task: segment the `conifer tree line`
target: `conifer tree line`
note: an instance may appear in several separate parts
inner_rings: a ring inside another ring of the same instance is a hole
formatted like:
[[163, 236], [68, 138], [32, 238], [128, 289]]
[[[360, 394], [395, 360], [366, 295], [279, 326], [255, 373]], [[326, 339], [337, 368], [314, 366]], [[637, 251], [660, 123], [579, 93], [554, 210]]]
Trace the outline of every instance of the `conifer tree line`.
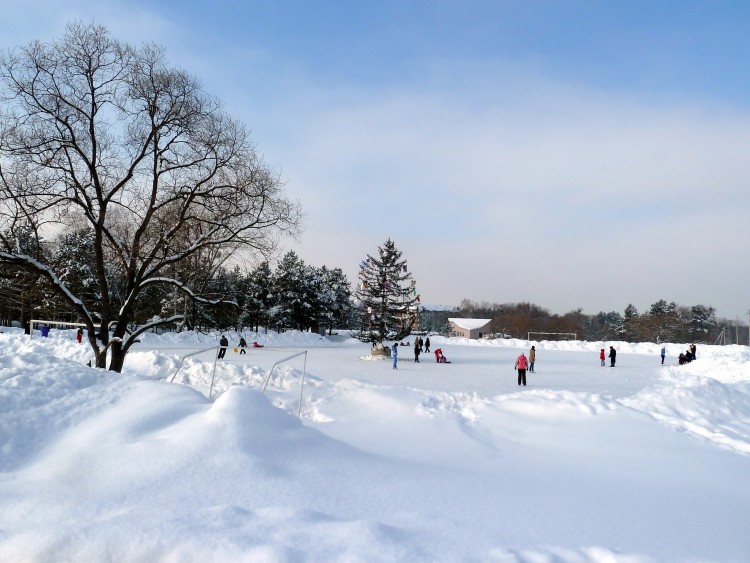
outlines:
[[[584, 314], [580, 308], [562, 315], [552, 314], [546, 309], [528, 302], [499, 304], [463, 299], [455, 316], [471, 318], [492, 318], [491, 329], [493, 333], [519, 338], [526, 338], [529, 332], [561, 332], [576, 333], [578, 339], [590, 341], [662, 342], [695, 342], [711, 344], [717, 343], [724, 331], [727, 343], [734, 343], [738, 336], [740, 343], [748, 343], [748, 326], [736, 327], [734, 321], [716, 318], [714, 307], [702, 305], [684, 306], [661, 299], [652, 304], [648, 311], [641, 313], [630, 303], [621, 314], [615, 311]], [[542, 339], [555, 339], [555, 336], [546, 336]]]
[[[287, 329], [332, 331], [334, 327], [348, 326], [350, 322], [350, 285], [341, 268], [316, 267], [305, 264], [293, 251], [285, 254], [273, 269], [266, 260], [246, 272], [238, 266], [209, 268], [206, 262], [179, 274], [194, 292], [208, 297], [208, 302], [197, 302], [181, 291], [177, 291], [168, 285], [154, 286], [143, 292], [136, 301], [131, 328], [151, 323], [155, 320], [184, 316], [184, 320], [167, 328], [202, 330], [283, 330]], [[26, 269], [7, 264], [0, 274], [0, 320], [7, 326], [13, 321], [25, 323], [34, 318], [64, 322], [81, 322], [76, 310], [71, 309], [44, 277], [29, 273]], [[94, 310], [100, 297], [93, 265], [93, 239], [89, 230], [83, 229], [63, 234], [47, 242], [28, 233], [20, 238], [25, 249], [52, 265], [66, 286], [88, 306]], [[114, 269], [109, 272], [112, 303], [116, 306], [122, 306], [121, 278]], [[29, 245], [40, 245], [32, 250]]]

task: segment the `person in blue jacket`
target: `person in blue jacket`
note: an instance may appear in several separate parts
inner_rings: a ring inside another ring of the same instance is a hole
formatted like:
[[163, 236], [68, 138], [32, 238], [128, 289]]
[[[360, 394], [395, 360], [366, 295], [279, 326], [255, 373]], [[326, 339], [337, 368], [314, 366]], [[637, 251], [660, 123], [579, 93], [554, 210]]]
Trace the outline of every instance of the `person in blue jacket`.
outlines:
[[398, 356], [398, 343], [394, 343], [392, 350], [393, 364], [393, 369], [399, 369], [397, 368]]

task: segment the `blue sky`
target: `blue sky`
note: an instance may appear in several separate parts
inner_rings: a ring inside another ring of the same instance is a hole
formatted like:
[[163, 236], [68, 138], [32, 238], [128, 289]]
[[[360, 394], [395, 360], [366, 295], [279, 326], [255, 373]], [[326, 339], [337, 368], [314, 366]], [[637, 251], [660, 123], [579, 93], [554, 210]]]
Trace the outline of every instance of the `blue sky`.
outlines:
[[658, 299], [716, 306], [721, 317], [746, 319], [750, 303], [750, 262], [746, 257], [750, 169], [750, 4], [745, 2], [545, 1], [224, 2], [8, 2], [1, 0], [0, 48], [60, 36], [67, 21], [78, 19], [106, 25], [115, 37], [137, 44], [145, 40], [165, 45], [169, 60], [201, 78], [206, 89], [224, 101], [229, 112], [246, 123], [266, 161], [280, 171], [289, 192], [307, 210], [306, 229], [300, 242], [286, 241], [308, 264], [342, 268], [354, 283], [359, 261], [390, 237], [405, 254], [424, 303], [457, 304], [463, 298], [500, 303], [530, 301], [560, 314], [581, 307], [585, 312], [620, 311], [632, 301], [642, 312]]

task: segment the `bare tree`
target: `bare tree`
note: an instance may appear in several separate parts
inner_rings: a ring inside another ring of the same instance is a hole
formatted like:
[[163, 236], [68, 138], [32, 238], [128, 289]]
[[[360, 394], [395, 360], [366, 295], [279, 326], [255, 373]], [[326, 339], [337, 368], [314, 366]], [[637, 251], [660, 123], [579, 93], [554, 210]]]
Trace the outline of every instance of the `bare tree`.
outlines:
[[[46, 279], [86, 324], [97, 367], [105, 367], [107, 349], [111, 347], [110, 370], [121, 371], [126, 353], [140, 333], [154, 326], [182, 321], [183, 313], [157, 319], [129, 334], [127, 329], [139, 296], [145, 288], [158, 284], [174, 287], [194, 300], [202, 300], [185, 278], [204, 257], [244, 250], [266, 255], [274, 250], [281, 235], [298, 235], [301, 219], [300, 205], [285, 197], [279, 177], [260, 160], [243, 125], [226, 114], [217, 100], [205, 93], [195, 78], [165, 62], [164, 49], [150, 44], [135, 48], [111, 38], [106, 28], [77, 23], [69, 25], [63, 37], [50, 43], [35, 42], [1, 53], [0, 67], [0, 262], [15, 264]], [[95, 242], [95, 268], [100, 296], [94, 311], [62, 282], [51, 264], [25, 253], [14, 238], [21, 228], [39, 233], [88, 224]]]

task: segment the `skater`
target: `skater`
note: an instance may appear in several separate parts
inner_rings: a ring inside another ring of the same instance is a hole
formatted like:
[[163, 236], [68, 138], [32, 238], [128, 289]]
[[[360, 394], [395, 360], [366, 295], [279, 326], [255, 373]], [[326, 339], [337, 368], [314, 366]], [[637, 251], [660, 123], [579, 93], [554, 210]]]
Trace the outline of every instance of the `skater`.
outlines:
[[518, 385], [526, 386], [526, 379], [527, 359], [523, 352], [517, 359], [514, 367], [518, 372]]
[[392, 350], [393, 366], [392, 370], [393, 369], [399, 369], [397, 368], [398, 356], [398, 343], [394, 343]]
[[425, 351], [426, 353], [430, 352], [430, 340], [428, 335], [425, 341]]
[[218, 354], [218, 359], [224, 359], [227, 348], [229, 344], [228, 339], [224, 336], [226, 335], [222, 335], [219, 344], [220, 346]]
[[600, 354], [601, 366], [605, 366], [605, 350], [603, 347], [600, 351]]
[[415, 363], [419, 363], [419, 355], [421, 351], [421, 343], [419, 338], [418, 337], [415, 341], [414, 348], [414, 359]]
[[82, 343], [83, 329], [81, 328], [80, 327], [77, 331], [76, 335], [76, 339], [79, 344]]
[[247, 343], [244, 337], [241, 337], [239, 342], [240, 354], [240, 355], [245, 354], [246, 354]]
[[691, 344], [690, 346], [690, 350], [692, 357], [692, 359], [697, 359], [696, 351], [697, 349], [695, 344]]
[[660, 353], [661, 357], [661, 364], [664, 365], [666, 353], [666, 346], [664, 345], [662, 345]]
[[528, 371], [530, 372], [534, 372], [535, 356], [536, 352], [535, 350], [535, 346], [532, 345], [528, 357], [529, 367]]
[[609, 359], [610, 357], [611, 363], [610, 367], [615, 367], [616, 357], [616, 351], [613, 346], [610, 346]]

